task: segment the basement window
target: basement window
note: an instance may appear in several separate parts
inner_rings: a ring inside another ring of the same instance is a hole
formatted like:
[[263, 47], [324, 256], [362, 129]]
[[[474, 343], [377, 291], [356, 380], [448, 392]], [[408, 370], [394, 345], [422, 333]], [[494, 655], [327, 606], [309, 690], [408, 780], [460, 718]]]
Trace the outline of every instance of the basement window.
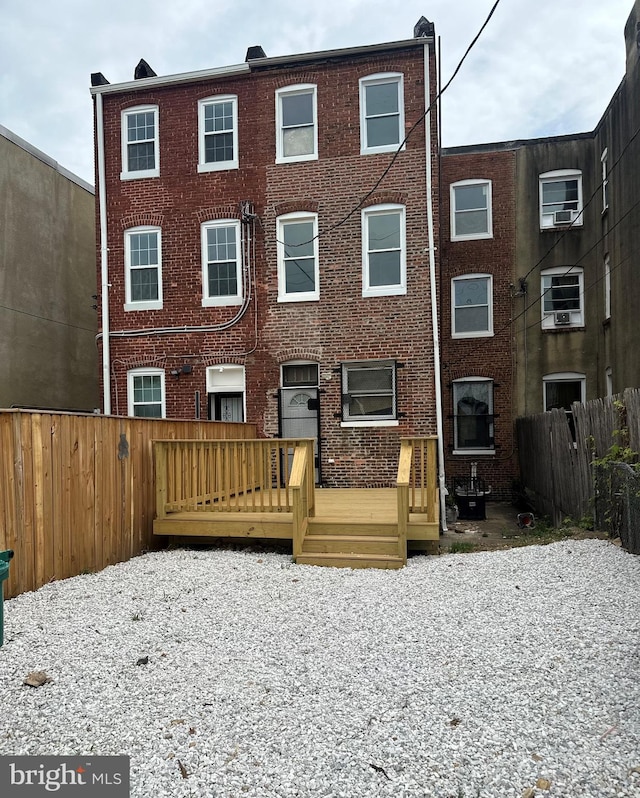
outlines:
[[163, 369], [150, 369], [140, 368], [128, 372], [127, 377], [128, 412], [129, 416], [148, 418], [166, 418], [165, 393], [165, 374]]

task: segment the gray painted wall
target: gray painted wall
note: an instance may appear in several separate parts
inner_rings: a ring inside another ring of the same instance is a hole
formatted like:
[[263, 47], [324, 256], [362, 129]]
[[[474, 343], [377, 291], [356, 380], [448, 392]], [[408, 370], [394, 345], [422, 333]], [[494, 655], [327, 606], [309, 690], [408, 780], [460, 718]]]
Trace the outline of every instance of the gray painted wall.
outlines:
[[5, 129], [0, 127], [0, 365], [0, 407], [29, 406], [64, 409], [91, 410], [99, 405], [97, 350], [95, 344], [97, 317], [91, 306], [96, 289], [95, 244], [95, 209], [93, 188], [59, 167], [56, 163]]

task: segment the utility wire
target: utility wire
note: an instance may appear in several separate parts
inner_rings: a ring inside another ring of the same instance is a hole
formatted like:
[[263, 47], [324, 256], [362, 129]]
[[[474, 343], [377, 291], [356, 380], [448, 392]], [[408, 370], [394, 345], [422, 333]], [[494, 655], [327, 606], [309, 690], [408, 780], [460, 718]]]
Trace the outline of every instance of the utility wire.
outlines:
[[82, 326], [76, 325], [50, 318], [42, 316], [22, 310], [0, 304], [0, 309], [5, 310], [39, 320], [79, 330], [90, 332], [95, 334], [95, 329], [87, 328]]

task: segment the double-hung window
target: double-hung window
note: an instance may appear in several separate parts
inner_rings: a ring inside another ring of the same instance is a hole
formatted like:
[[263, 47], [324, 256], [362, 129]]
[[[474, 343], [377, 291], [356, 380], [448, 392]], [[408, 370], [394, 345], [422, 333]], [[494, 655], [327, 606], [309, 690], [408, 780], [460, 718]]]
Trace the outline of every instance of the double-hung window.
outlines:
[[611, 266], [609, 253], [606, 253], [604, 260], [604, 316], [605, 320], [610, 319], [611, 315]]
[[492, 276], [487, 274], [467, 274], [452, 279], [452, 336], [456, 338], [477, 337], [489, 336], [493, 334], [492, 301]]
[[236, 220], [220, 220], [203, 223], [202, 228], [201, 248], [202, 252], [203, 291], [202, 306], [213, 306], [242, 304], [242, 274], [240, 230], [240, 222]]
[[491, 181], [485, 180], [466, 180], [450, 185], [451, 240], [456, 241], [493, 238], [492, 225], [492, 212]]
[[584, 323], [584, 297], [583, 270], [578, 267], [558, 267], [545, 270], [541, 273], [542, 317], [542, 329], [560, 329], [570, 327], [582, 327]]
[[161, 233], [160, 228], [152, 227], [137, 227], [125, 231], [125, 304], [124, 309], [128, 311], [161, 309], [163, 305], [162, 290], [162, 274]]
[[602, 212], [603, 214], [608, 210], [609, 202], [609, 195], [608, 186], [609, 180], [608, 157], [608, 150], [606, 147], [601, 155], [602, 194]]
[[148, 368], [130, 370], [127, 375], [128, 411], [129, 416], [149, 418], [166, 418], [165, 393], [165, 374], [162, 369]]
[[454, 452], [465, 453], [489, 453], [494, 452], [493, 380], [482, 377], [471, 377], [453, 381], [454, 429]]
[[583, 222], [582, 212], [583, 208], [582, 187], [582, 176], [579, 170], [557, 170], [541, 174], [539, 180], [540, 204], [540, 228], [545, 229], [572, 226], [581, 226]]
[[402, 73], [387, 73], [369, 76], [360, 79], [360, 109], [361, 153], [366, 154], [396, 151], [404, 140], [404, 100], [403, 77]]
[[383, 296], [407, 294], [406, 268], [405, 213], [404, 205], [380, 205], [362, 210], [363, 270], [363, 296]]
[[279, 89], [276, 93], [276, 163], [313, 160], [318, 159], [317, 102], [316, 85], [302, 84]]
[[396, 365], [394, 361], [362, 361], [342, 364], [342, 394], [343, 423], [383, 422], [395, 422], [397, 418], [396, 401]]
[[319, 300], [319, 277], [317, 223], [317, 213], [298, 212], [280, 216], [277, 221], [278, 246], [278, 301], [284, 302]]
[[133, 179], [159, 176], [159, 142], [158, 119], [158, 107], [149, 105], [129, 109], [122, 111], [121, 132], [122, 160], [121, 179]]
[[238, 128], [237, 97], [232, 95], [225, 95], [200, 100], [198, 105], [199, 123], [199, 155], [198, 172], [204, 172], [238, 168]]

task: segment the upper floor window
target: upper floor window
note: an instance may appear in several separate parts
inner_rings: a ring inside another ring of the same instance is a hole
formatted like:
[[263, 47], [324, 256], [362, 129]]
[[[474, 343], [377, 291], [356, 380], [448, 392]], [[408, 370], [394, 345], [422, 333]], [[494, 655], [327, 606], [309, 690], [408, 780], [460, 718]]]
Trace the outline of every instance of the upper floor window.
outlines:
[[482, 377], [469, 377], [453, 381], [454, 429], [454, 451], [466, 454], [474, 452], [481, 453], [494, 452], [493, 380]]
[[277, 127], [276, 148], [276, 163], [318, 159], [316, 86], [304, 84], [279, 89], [276, 93], [276, 123]]
[[584, 300], [583, 269], [576, 267], [560, 267], [544, 270], [541, 275], [542, 315], [542, 328], [547, 329], [573, 327], [580, 327], [584, 325]]
[[198, 171], [202, 172], [238, 168], [238, 136], [237, 97], [230, 95], [201, 99], [198, 104], [199, 124], [199, 156]]
[[376, 422], [393, 421], [397, 420], [396, 397], [396, 365], [394, 361], [365, 361], [342, 364], [342, 388], [343, 422]]
[[607, 210], [609, 205], [608, 198], [608, 149], [606, 148], [602, 151], [601, 160], [602, 190], [602, 203], [603, 205], [602, 210], [603, 214]]
[[493, 335], [492, 302], [492, 276], [487, 274], [471, 274], [458, 277], [452, 279], [452, 336], [460, 338], [465, 337], [477, 337]]
[[604, 260], [604, 316], [605, 320], [611, 318], [611, 267], [609, 254], [606, 254]]
[[317, 214], [302, 212], [284, 215], [278, 218], [277, 226], [278, 238], [278, 302], [315, 300], [319, 299], [319, 275], [317, 229]]
[[132, 179], [159, 176], [159, 151], [158, 106], [141, 106], [122, 111], [121, 139], [122, 149], [122, 166], [121, 179]]
[[362, 154], [395, 151], [404, 140], [404, 104], [403, 75], [399, 73], [390, 73], [369, 76], [360, 80], [360, 106], [361, 150]]
[[161, 233], [160, 228], [152, 227], [140, 227], [130, 229], [125, 232], [125, 310], [140, 310], [161, 309], [163, 305], [162, 290]]
[[128, 413], [131, 416], [150, 418], [166, 418], [165, 393], [165, 374], [162, 369], [150, 368], [140, 368], [129, 371], [127, 375]]
[[240, 250], [240, 222], [236, 220], [222, 220], [203, 224], [202, 231], [203, 306], [211, 306], [240, 304], [242, 300], [242, 283]]
[[467, 240], [491, 238], [493, 236], [492, 227], [491, 181], [485, 180], [465, 180], [451, 185], [451, 240]]
[[540, 199], [540, 225], [542, 229], [583, 225], [582, 212], [583, 208], [582, 189], [582, 173], [577, 170], [558, 170], [541, 174], [539, 179]]
[[362, 213], [363, 261], [363, 296], [380, 296], [406, 294], [406, 254], [405, 231], [405, 206], [389, 204], [367, 208]]

